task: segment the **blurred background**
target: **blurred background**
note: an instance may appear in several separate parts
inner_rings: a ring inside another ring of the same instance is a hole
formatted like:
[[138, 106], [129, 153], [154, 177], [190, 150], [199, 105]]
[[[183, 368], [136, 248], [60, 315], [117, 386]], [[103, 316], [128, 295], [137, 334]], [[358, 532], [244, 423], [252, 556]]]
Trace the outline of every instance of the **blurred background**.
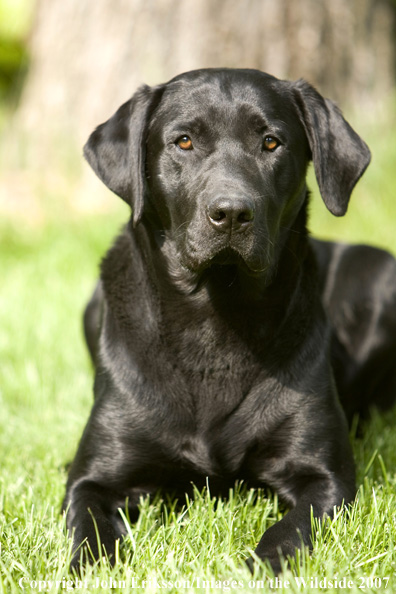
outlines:
[[337, 101], [362, 136], [375, 148], [389, 142], [394, 145], [396, 60], [396, 0], [225, 0], [0, 0], [0, 154], [1, 158], [0, 213], [38, 219], [45, 218], [56, 204], [87, 212], [110, 208], [113, 200], [94, 178], [81, 157], [81, 147], [92, 129], [111, 115], [143, 82], [153, 84], [165, 81], [184, 70], [212, 66], [249, 67], [261, 69], [282, 78], [304, 78], [316, 86], [321, 93]]

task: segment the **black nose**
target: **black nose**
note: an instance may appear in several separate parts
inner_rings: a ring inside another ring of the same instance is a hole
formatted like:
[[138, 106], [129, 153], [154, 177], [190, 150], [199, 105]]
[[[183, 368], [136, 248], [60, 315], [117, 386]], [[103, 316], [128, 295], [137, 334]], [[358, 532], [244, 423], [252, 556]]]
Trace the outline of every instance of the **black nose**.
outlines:
[[220, 231], [228, 232], [229, 231], [243, 231], [252, 225], [254, 218], [254, 207], [252, 202], [249, 198], [231, 197], [220, 197], [215, 199], [208, 205], [207, 209], [208, 219], [213, 226]]

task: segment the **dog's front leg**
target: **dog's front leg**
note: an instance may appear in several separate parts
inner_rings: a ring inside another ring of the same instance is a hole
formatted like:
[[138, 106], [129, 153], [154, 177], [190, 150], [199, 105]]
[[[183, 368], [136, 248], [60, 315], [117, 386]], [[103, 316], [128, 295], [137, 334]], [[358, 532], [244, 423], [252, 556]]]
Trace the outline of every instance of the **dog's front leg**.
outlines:
[[[312, 537], [311, 516], [322, 519], [325, 515], [332, 516], [334, 511], [334, 507], [349, 503], [354, 497], [354, 488], [336, 477], [316, 478], [307, 483], [298, 496], [295, 506], [285, 515], [283, 519], [272, 526], [264, 533], [254, 553], [261, 559], [269, 561], [274, 572], [278, 574], [281, 570], [281, 558], [295, 555], [296, 549], [306, 546], [312, 549]], [[250, 559], [247, 563], [251, 568], [253, 564]]]
[[111, 490], [102, 486], [95, 482], [84, 479], [74, 485], [69, 494], [67, 504], [67, 527], [73, 539], [73, 555], [70, 567], [78, 570], [81, 563], [86, 561], [91, 562], [106, 556], [113, 565], [115, 561], [115, 544], [117, 539], [123, 537], [122, 520], [118, 512], [118, 508], [121, 503], [121, 498]]

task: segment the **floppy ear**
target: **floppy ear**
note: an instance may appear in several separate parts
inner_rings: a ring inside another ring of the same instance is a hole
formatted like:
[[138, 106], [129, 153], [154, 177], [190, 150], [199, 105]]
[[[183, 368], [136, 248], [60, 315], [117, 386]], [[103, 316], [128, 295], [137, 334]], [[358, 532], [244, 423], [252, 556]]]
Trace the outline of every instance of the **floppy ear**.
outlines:
[[332, 101], [325, 99], [310, 85], [302, 80], [298, 80], [293, 86], [296, 103], [304, 126], [311, 150], [314, 168], [321, 195], [329, 211], [336, 216], [343, 216], [347, 209], [351, 192], [369, 164], [371, 156], [368, 148], [364, 141], [360, 138], [343, 117], [340, 111]]
[[162, 86], [151, 88], [145, 85], [138, 90], [129, 101], [122, 105], [112, 117], [93, 132], [84, 147], [84, 156], [96, 174], [107, 187], [129, 204], [133, 210], [133, 221], [135, 226], [140, 220], [143, 210], [145, 186], [145, 143], [147, 130], [150, 117], [161, 96], [163, 88]]

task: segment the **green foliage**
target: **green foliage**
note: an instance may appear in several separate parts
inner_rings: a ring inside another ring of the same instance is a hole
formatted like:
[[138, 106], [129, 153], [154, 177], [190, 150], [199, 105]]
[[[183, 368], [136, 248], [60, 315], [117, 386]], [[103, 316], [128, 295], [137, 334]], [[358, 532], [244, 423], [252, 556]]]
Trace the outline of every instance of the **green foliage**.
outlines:
[[24, 43], [17, 40], [0, 38], [0, 101], [7, 99], [16, 94], [21, 87], [24, 76], [28, 66], [28, 54]]
[[0, 0], [0, 34], [2, 37], [15, 38], [13, 39], [26, 37], [30, 27], [36, 2], [36, 0]]
[[7, 100], [15, 99], [21, 89], [24, 78], [28, 68], [29, 60], [27, 45], [27, 34], [31, 21], [34, 3], [33, 0], [0, 0], [0, 102]]

